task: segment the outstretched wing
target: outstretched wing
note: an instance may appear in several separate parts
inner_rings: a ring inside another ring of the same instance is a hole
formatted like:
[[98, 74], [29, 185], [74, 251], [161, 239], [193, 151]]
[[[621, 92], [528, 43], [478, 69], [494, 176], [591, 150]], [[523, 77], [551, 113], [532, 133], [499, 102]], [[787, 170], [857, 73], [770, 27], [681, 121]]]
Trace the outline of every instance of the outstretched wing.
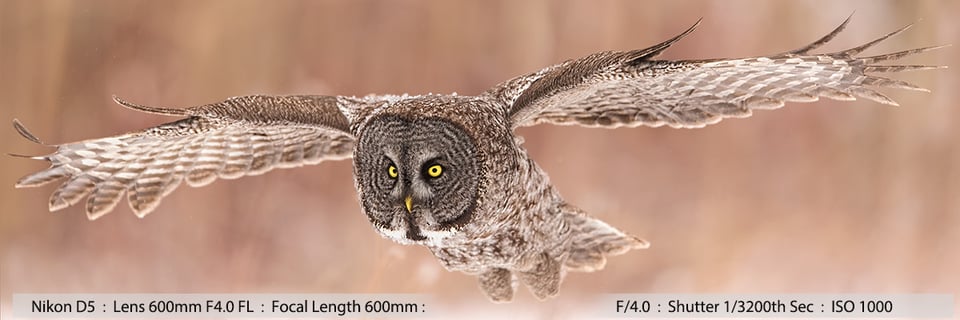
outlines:
[[765, 57], [687, 61], [652, 60], [671, 45], [691, 32], [700, 22], [673, 38], [649, 48], [626, 52], [604, 52], [552, 66], [508, 81], [493, 88], [486, 93], [503, 102], [514, 128], [544, 123], [601, 127], [669, 126], [676, 128], [698, 128], [731, 117], [748, 117], [754, 109], [772, 109], [781, 107], [786, 102], [811, 102], [823, 97], [839, 100], [855, 100], [856, 96], [895, 106], [894, 101], [869, 87], [888, 87], [927, 91], [911, 83], [877, 76], [872, 73], [943, 68], [939, 66], [915, 65], [880, 65], [876, 63], [936, 49], [943, 46], [922, 48], [862, 58], [859, 53], [885, 39], [908, 29], [910, 25], [861, 46], [830, 54], [812, 54], [808, 53], [834, 38], [848, 24], [848, 18], [840, 26], [822, 38], [800, 49]]
[[[181, 116], [186, 118], [141, 131], [117, 136], [57, 145], [55, 153], [31, 158], [51, 162], [51, 167], [19, 179], [17, 188], [40, 186], [61, 179], [66, 179], [50, 197], [49, 207], [52, 212], [70, 206], [87, 196], [86, 213], [92, 221], [113, 209], [125, 193], [132, 209], [141, 218], [157, 206], [160, 200], [184, 181], [194, 187], [206, 185], [218, 178], [233, 179], [248, 175], [261, 174], [274, 168], [294, 167], [323, 161], [349, 158], [354, 148], [354, 138], [349, 129], [349, 121], [340, 111], [341, 105], [352, 101], [330, 96], [265, 96], [257, 95], [232, 98], [218, 103], [183, 109], [160, 108], [137, 105], [115, 98], [116, 102], [131, 109], [170, 116]], [[21, 135], [34, 142], [42, 143], [15, 120], [13, 125]]]

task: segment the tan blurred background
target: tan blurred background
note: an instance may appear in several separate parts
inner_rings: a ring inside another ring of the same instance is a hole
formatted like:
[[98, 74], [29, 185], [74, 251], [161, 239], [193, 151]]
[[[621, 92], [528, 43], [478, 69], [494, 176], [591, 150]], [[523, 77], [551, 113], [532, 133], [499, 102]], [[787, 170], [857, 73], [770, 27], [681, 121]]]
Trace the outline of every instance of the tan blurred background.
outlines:
[[[100, 220], [89, 222], [79, 206], [48, 214], [47, 198], [55, 187], [14, 190], [17, 178], [47, 166], [38, 161], [0, 156], [0, 300], [7, 307], [13, 293], [106, 292], [269, 292], [430, 293], [448, 310], [481, 310], [473, 316], [510, 313], [528, 318], [565, 318], [596, 314], [584, 305], [598, 294], [617, 292], [709, 293], [863, 293], [960, 292], [960, 144], [957, 46], [907, 59], [906, 63], [948, 65], [954, 68], [893, 75], [931, 89], [932, 94], [884, 89], [903, 107], [889, 107], [866, 101], [801, 104], [696, 130], [638, 128], [610, 130], [542, 126], [520, 130], [530, 151], [569, 201], [620, 228], [652, 241], [652, 248], [613, 258], [602, 273], [569, 275], [557, 299], [539, 303], [523, 288], [512, 305], [489, 305], [471, 276], [446, 272], [424, 248], [401, 246], [377, 236], [358, 208], [349, 161], [279, 171], [195, 189], [182, 186], [145, 219], [137, 219], [125, 204]], [[922, 19], [914, 28], [866, 53], [877, 54], [937, 44], [959, 43], [958, 1], [106, 1], [56, 1], [0, 0], [0, 123], [17, 117], [46, 142], [59, 143], [132, 131], [171, 120], [118, 108], [110, 99], [113, 93], [135, 103], [185, 107], [248, 94], [478, 93], [503, 80], [594, 51], [643, 48], [672, 36], [703, 17], [700, 29], [667, 51], [663, 58], [711, 58], [769, 54], [799, 47], [825, 34], [856, 10], [851, 25], [824, 50], [837, 50], [864, 43], [901, 26]], [[41, 154], [52, 151], [20, 138], [12, 129], [0, 130], [0, 153]]]

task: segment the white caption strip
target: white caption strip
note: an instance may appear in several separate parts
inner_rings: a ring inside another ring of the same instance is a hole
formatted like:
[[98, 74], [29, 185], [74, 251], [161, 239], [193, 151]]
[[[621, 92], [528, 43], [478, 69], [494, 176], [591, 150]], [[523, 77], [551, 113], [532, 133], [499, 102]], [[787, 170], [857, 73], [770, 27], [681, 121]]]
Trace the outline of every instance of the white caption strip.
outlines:
[[598, 316], [633, 318], [687, 318], [691, 317], [704, 318], [898, 318], [954, 318], [954, 296], [950, 294], [610, 294], [602, 296], [594, 307]]
[[311, 318], [334, 317], [412, 317], [421, 318], [431, 316], [427, 296], [410, 294], [185, 294], [13, 294], [13, 309], [15, 317], [44, 318], [154, 318], [180, 319], [185, 317], [216, 318]]

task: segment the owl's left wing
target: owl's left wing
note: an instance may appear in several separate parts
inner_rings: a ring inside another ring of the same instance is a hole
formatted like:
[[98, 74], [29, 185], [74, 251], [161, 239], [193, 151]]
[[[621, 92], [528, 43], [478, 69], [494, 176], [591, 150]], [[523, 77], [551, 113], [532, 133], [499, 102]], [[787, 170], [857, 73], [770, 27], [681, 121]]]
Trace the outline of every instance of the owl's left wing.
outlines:
[[[366, 103], [354, 98], [309, 95], [289, 96], [252, 95], [232, 98], [221, 102], [183, 109], [161, 108], [138, 105], [116, 99], [119, 104], [135, 110], [169, 116], [178, 116], [182, 119], [137, 132], [108, 137], [56, 145], [56, 151], [48, 155], [30, 158], [51, 162], [50, 167], [24, 177], [17, 182], [16, 187], [34, 187], [64, 179], [50, 197], [49, 209], [53, 211], [65, 208], [87, 197], [85, 210], [90, 219], [95, 219], [112, 210], [124, 194], [135, 214], [142, 217], [153, 210], [161, 200], [183, 182], [194, 187], [203, 186], [218, 178], [231, 179], [264, 173], [275, 168], [286, 168], [352, 157], [355, 139], [349, 128], [351, 114], [363, 109]], [[15, 120], [13, 125], [21, 135], [34, 142], [43, 143]]]
[[624, 52], [604, 52], [552, 66], [531, 74], [512, 79], [493, 88], [485, 93], [502, 102], [513, 128], [545, 123], [599, 127], [669, 126], [676, 128], [699, 128], [729, 117], [747, 117], [756, 109], [772, 109], [780, 107], [786, 102], [811, 102], [823, 97], [839, 100], [854, 100], [858, 97], [896, 106], [894, 101], [870, 87], [887, 87], [927, 91], [910, 83], [878, 76], [872, 73], [932, 69], [942, 67], [923, 65], [881, 65], [876, 63], [936, 49], [943, 46], [922, 48], [868, 57], [857, 56], [864, 50], [907, 29], [910, 25], [861, 46], [829, 54], [812, 54], [808, 53], [834, 38], [848, 24], [848, 18], [840, 26], [822, 38], [802, 48], [781, 54], [763, 57], [688, 61], [652, 60], [661, 52], [691, 32], [700, 22], [673, 38], [646, 49]]

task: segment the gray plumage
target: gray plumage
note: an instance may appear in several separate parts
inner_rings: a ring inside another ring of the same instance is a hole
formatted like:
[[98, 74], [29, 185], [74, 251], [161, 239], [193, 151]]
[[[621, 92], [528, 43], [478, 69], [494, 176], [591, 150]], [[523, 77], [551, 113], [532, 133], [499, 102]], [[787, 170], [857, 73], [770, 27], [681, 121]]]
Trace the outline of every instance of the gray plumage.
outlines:
[[[830, 54], [813, 54], [809, 52], [832, 39], [845, 27], [850, 18], [829, 34], [802, 49], [765, 57], [684, 61], [654, 60], [657, 55], [693, 30], [696, 25], [677, 36], [647, 49], [623, 52], [604, 52], [561, 63], [505, 82], [477, 96], [440, 95], [343, 97], [339, 96], [245, 96], [203, 106], [180, 109], [142, 106], [114, 99], [130, 109], [185, 118], [135, 133], [59, 145], [53, 154], [32, 158], [51, 162], [51, 167], [20, 179], [16, 187], [34, 187], [65, 178], [50, 198], [50, 211], [64, 209], [86, 197], [86, 213], [93, 220], [112, 210], [125, 193], [132, 210], [141, 218], [156, 208], [160, 200], [183, 182], [199, 187], [219, 178], [229, 179], [329, 160], [354, 158], [355, 183], [365, 215], [380, 234], [402, 244], [418, 244], [427, 247], [447, 269], [478, 275], [481, 288], [494, 301], [510, 301], [519, 282], [541, 300], [556, 295], [566, 271], [592, 272], [603, 268], [607, 257], [647, 247], [647, 241], [625, 234], [564, 201], [545, 174], [527, 154], [514, 132], [515, 128], [543, 123], [600, 127], [639, 126], [702, 127], [729, 117], [748, 117], [754, 109], [774, 109], [788, 102], [810, 102], [822, 97], [845, 101], [861, 97], [889, 105], [896, 102], [869, 87], [885, 87], [925, 90], [903, 81], [879, 77], [872, 73], [940, 68], [926, 65], [877, 65], [881, 62], [939, 48], [929, 47], [869, 57], [858, 56], [863, 50], [910, 27], [908, 26], [861, 46]], [[25, 138], [42, 143], [15, 120], [14, 126]]]

